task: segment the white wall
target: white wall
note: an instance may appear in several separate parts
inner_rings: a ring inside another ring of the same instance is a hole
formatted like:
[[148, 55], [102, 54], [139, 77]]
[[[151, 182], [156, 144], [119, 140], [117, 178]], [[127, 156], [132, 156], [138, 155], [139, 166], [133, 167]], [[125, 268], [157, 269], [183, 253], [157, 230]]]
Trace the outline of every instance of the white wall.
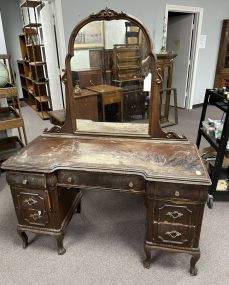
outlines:
[[7, 53], [6, 49], [5, 38], [2, 24], [1, 11], [0, 13], [0, 54], [5, 54]]
[[65, 39], [67, 45], [71, 31], [74, 27], [81, 19], [106, 7], [109, 7], [118, 11], [123, 11], [136, 17], [145, 24], [152, 37], [156, 52], [160, 52], [163, 26], [163, 19], [165, 12], [165, 8], [166, 4], [199, 7], [204, 8], [203, 22], [201, 34], [207, 35], [206, 49], [200, 49], [197, 70], [197, 77], [195, 91], [194, 104], [198, 104], [203, 102], [204, 94], [206, 88], [211, 88], [213, 85], [217, 60], [222, 20], [228, 18], [229, 18], [229, 0], [221, 0], [217, 1], [213, 0], [204, 0], [200, 1], [196, 0], [170, 0], [169, 3], [165, 0], [158, 1], [154, 0], [144, 0], [140, 1], [126, 0], [127, 1], [119, 0], [114, 1], [110, 0], [91, 1], [91, 0], [78, 1], [72, 0], [62, 0], [62, 10], [64, 27]]
[[17, 66], [17, 59], [21, 58], [21, 54], [18, 35], [21, 33], [22, 29], [22, 23], [20, 11], [20, 4], [18, 0], [0, 0], [0, 8], [2, 19], [3, 28], [5, 36], [6, 46], [8, 54], [10, 54], [11, 55], [13, 67], [16, 72], [16, 83], [18, 88], [19, 96], [19, 97], [23, 97], [21, 87], [18, 69]]

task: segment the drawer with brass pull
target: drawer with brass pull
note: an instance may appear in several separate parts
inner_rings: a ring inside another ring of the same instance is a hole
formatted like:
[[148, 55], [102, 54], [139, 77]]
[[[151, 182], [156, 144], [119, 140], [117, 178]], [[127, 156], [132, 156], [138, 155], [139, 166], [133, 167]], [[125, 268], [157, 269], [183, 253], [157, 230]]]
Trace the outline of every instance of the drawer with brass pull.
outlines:
[[[175, 199], [191, 201], [196, 202], [201, 202], [201, 201], [205, 202], [207, 197], [206, 196], [206, 191], [201, 191], [203, 190], [202, 186], [188, 185], [168, 183], [156, 183], [155, 186], [154, 195], [156, 199], [167, 199], [171, 200]], [[204, 193], [205, 195], [202, 194]]]
[[26, 188], [37, 189], [46, 189], [46, 182], [45, 175], [43, 174], [31, 173], [19, 172], [9, 171], [7, 174], [7, 180], [10, 185], [22, 187]]
[[178, 225], [173, 225], [165, 223], [154, 223], [153, 228], [154, 226], [154, 240], [156, 240], [158, 244], [177, 245], [175, 246], [189, 247], [193, 246], [194, 242], [194, 239], [195, 227]]
[[195, 205], [191, 204], [187, 204], [181, 205], [165, 201], [157, 201], [155, 204], [154, 214], [155, 213], [154, 217], [155, 221], [162, 222], [174, 223], [188, 225], [195, 225], [197, 221], [195, 220], [198, 216], [199, 209], [200, 208]]
[[109, 173], [102, 173], [98, 174], [91, 172], [93, 173], [88, 174], [88, 172], [81, 171], [77, 172], [76, 171], [60, 170], [57, 175], [58, 177], [58, 184], [62, 186], [71, 186], [82, 188], [87, 187], [96, 188], [101, 188], [117, 190], [137, 191], [144, 192], [145, 190], [145, 182], [144, 178], [140, 176], [124, 175], [115, 174], [109, 175]]
[[13, 194], [15, 203], [15, 207], [19, 209], [36, 210], [42, 210], [42, 211], [46, 210], [46, 200], [49, 200], [49, 194], [44, 191], [35, 190], [33, 191], [30, 190], [28, 191], [21, 189], [14, 189], [13, 191], [14, 193]]
[[47, 212], [39, 210], [22, 210], [18, 211], [19, 220], [19, 224], [28, 225], [32, 225], [36, 226], [45, 227], [48, 225], [49, 221], [49, 217], [47, 213]]

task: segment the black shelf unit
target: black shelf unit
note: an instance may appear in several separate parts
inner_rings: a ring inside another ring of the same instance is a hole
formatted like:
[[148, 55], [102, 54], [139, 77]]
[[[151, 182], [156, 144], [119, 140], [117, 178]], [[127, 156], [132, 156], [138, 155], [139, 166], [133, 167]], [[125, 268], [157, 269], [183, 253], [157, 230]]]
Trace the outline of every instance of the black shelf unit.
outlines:
[[[224, 172], [226, 171], [222, 167], [225, 155], [229, 155], [229, 150], [227, 149], [227, 145], [229, 134], [229, 101], [225, 95], [220, 93], [215, 89], [207, 89], [205, 95], [199, 126], [197, 138], [196, 143], [197, 147], [199, 148], [202, 136], [206, 139], [211, 146], [215, 149], [216, 153], [216, 159], [210, 175], [211, 176], [212, 184], [209, 188], [209, 196], [208, 205], [211, 209], [213, 205], [213, 197], [217, 190], [216, 191], [218, 181], [221, 177], [222, 171]], [[205, 119], [207, 108], [209, 105], [213, 105], [225, 113], [225, 118], [222, 133], [221, 139], [218, 141], [212, 136], [206, 133], [203, 127], [202, 123]], [[228, 189], [224, 191], [229, 193]], [[229, 173], [228, 176], [229, 179]]]

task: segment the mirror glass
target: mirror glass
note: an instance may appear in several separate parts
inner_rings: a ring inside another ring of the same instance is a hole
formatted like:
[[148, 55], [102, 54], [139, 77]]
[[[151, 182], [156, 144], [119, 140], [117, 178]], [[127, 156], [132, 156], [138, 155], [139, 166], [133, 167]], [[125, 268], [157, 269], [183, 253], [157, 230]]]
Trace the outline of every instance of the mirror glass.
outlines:
[[[128, 129], [133, 133], [134, 129], [139, 129], [139, 133], [148, 133], [148, 112], [150, 80], [150, 71], [149, 64], [144, 64], [149, 53], [146, 42], [145, 35], [135, 23], [125, 20], [113, 20], [111, 21], [96, 21], [86, 24], [78, 33], [75, 39], [74, 48], [74, 55], [71, 60], [71, 67], [73, 87], [74, 107], [76, 112], [77, 126], [78, 130], [87, 130], [87, 126], [93, 131], [109, 131], [110, 126], [114, 127], [121, 132], [120, 128], [124, 128]], [[138, 125], [135, 123], [142, 123], [142, 126]]]

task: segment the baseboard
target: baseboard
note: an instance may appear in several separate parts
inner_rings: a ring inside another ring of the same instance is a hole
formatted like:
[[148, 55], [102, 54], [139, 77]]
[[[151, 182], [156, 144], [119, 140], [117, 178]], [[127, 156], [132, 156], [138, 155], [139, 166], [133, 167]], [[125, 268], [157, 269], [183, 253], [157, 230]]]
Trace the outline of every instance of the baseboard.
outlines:
[[196, 108], [203, 107], [203, 103], [199, 103], [201, 104], [197, 104], [193, 105], [193, 108]]

